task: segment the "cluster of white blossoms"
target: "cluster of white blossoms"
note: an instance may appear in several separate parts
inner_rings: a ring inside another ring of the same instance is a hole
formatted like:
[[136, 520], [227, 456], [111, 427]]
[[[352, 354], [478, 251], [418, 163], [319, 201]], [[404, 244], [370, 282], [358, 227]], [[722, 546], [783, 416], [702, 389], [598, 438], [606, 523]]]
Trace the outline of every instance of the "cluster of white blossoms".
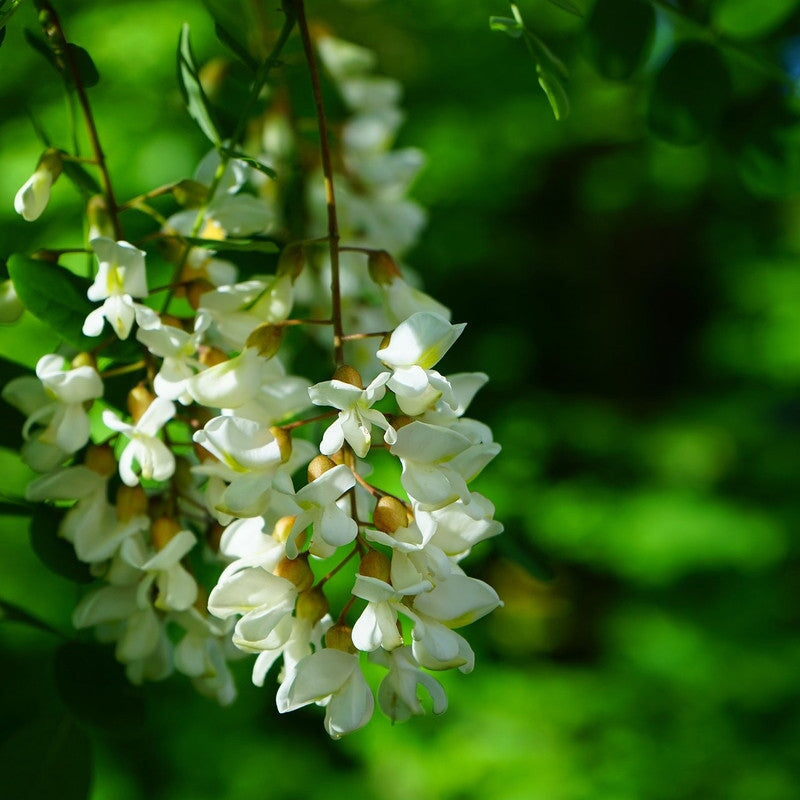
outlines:
[[[423, 160], [418, 150], [390, 148], [402, 119], [397, 82], [374, 75], [375, 56], [363, 48], [326, 36], [315, 43], [330, 78], [353, 115], [340, 129], [336, 185], [342, 256], [340, 324], [345, 331], [333, 374], [309, 378], [289, 372], [290, 349], [281, 346], [289, 327], [331, 346], [331, 264], [314, 237], [325, 236], [323, 178], [312, 164], [306, 177], [307, 229], [289, 239], [272, 274], [251, 274], [239, 281], [236, 265], [218, 258], [213, 245], [285, 231], [286, 201], [280, 181], [295, 162], [287, 155], [301, 145], [279, 103], [266, 115], [256, 156], [273, 167], [279, 180], [265, 182], [242, 160], [212, 152], [183, 186], [187, 208], [161, 221], [162, 256], [174, 263], [176, 280], [165, 290], [148, 286], [148, 253], [116, 236], [107, 216], [92, 215], [89, 247], [97, 260], [82, 334], [99, 339], [93, 352], [43, 355], [33, 376], [14, 379], [3, 389], [3, 398], [25, 414], [23, 459], [41, 475], [27, 487], [27, 500], [52, 504], [63, 511], [58, 531], [97, 579], [77, 605], [72, 619], [77, 628], [94, 627], [100, 640], [113, 643], [131, 681], [158, 680], [176, 670], [190, 677], [200, 691], [228, 704], [236, 696], [228, 661], [254, 653], [252, 681], [261, 686], [277, 661], [277, 707], [284, 713], [312, 703], [325, 707], [325, 729], [335, 738], [364, 726], [373, 714], [374, 697], [361, 668], [369, 661], [386, 671], [377, 689], [378, 706], [395, 722], [423, 713], [421, 686], [437, 714], [447, 707], [445, 692], [429, 671], [473, 670], [474, 652], [459, 630], [501, 604], [495, 590], [460, 567], [474, 545], [501, 532], [491, 503], [468, 484], [500, 450], [487, 426], [463, 415], [487, 377], [484, 373], [441, 374], [436, 367], [466, 327], [451, 323], [448, 308], [406, 282], [395, 259], [416, 241], [425, 213], [405, 195]], [[16, 209], [28, 220], [43, 212], [57, 160], [48, 156], [17, 196]], [[133, 378], [125, 414], [104, 401], [105, 380], [113, 375]], [[370, 482], [374, 452], [392, 456], [398, 477], [381, 487]], [[104, 365], [104, 348], [122, 339], [139, 349], [127, 364]], [[329, 608], [330, 587], [346, 587], [347, 600], [339, 610]], [[211, 586], [200, 580], [211, 572], [219, 576]]]

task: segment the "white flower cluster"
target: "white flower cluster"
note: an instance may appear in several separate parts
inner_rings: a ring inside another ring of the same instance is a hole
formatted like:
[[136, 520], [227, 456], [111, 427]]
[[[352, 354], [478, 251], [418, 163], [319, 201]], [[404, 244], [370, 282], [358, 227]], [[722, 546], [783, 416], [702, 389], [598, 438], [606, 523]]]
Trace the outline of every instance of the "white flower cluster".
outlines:
[[[161, 679], [175, 669], [192, 678], [199, 690], [227, 704], [236, 696], [227, 661], [242, 652], [256, 654], [252, 681], [262, 686], [271, 666], [281, 659], [277, 705], [282, 713], [313, 703], [324, 706], [326, 731], [335, 738], [367, 724], [375, 702], [361, 668], [367, 660], [387, 670], [376, 693], [380, 708], [395, 722], [423, 712], [418, 689], [424, 687], [437, 714], [447, 707], [444, 689], [426, 670], [473, 670], [474, 652], [458, 630], [501, 604], [491, 586], [467, 575], [459, 564], [475, 544], [501, 532], [491, 503], [467, 485], [500, 450], [487, 426], [463, 415], [488, 376], [478, 372], [444, 376], [435, 368], [466, 327], [450, 323], [449, 309], [405, 282], [390, 251], [400, 254], [417, 239], [425, 215], [405, 194], [423, 159], [419, 151], [390, 149], [402, 117], [397, 83], [374, 75], [373, 53], [328, 36], [316, 43], [327, 71], [353, 115], [341, 128], [337, 204], [342, 221], [342, 314], [351, 366], [339, 363], [331, 379], [314, 382], [287, 371], [283, 337], [290, 326], [330, 341], [330, 264], [311, 245], [287, 245], [274, 273], [238, 280], [236, 266], [215, 257], [216, 242], [280, 232], [285, 217], [280, 182], [261, 184], [244, 161], [211, 153], [189, 183], [197, 201], [163, 222], [161, 233], [177, 276], [161, 312], [156, 311], [157, 292], [148, 287], [147, 254], [93, 219], [90, 236], [98, 270], [86, 297], [96, 305], [83, 324], [84, 336], [136, 341], [142, 360], [122, 367], [139, 381], [128, 394], [128, 416], [103, 403], [104, 379], [121, 368], [102, 368], [102, 346], [69, 362], [59, 354], [44, 355], [32, 376], [13, 380], [2, 397], [25, 414], [23, 458], [41, 475], [28, 486], [27, 499], [65, 508], [58, 532], [101, 582], [80, 600], [73, 617], [76, 627], [96, 627], [98, 638], [112, 642], [132, 681]], [[274, 111], [265, 118], [261, 159], [282, 173], [295, 142], [290, 120]], [[308, 181], [308, 239], [323, 234], [321, 178], [312, 168]], [[370, 483], [370, 457], [377, 449], [394, 457], [400, 481], [386, 489]], [[28, 219], [38, 216], [47, 179], [35, 176], [16, 198]], [[349, 581], [349, 602], [332, 614], [325, 591], [330, 580]], [[197, 577], [216, 563], [222, 571], [207, 596]], [[299, 306], [308, 315], [292, 319]]]

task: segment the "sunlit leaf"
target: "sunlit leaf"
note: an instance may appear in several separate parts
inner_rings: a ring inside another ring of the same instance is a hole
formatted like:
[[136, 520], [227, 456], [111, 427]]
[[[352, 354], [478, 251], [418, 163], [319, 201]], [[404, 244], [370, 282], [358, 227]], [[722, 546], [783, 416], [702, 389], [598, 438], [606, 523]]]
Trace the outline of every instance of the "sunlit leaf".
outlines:
[[568, 97], [566, 91], [556, 75], [543, 69], [538, 70], [538, 80], [541, 87], [545, 93], [556, 120], [563, 121], [569, 114], [570, 109]]
[[82, 328], [86, 316], [94, 309], [86, 295], [90, 282], [53, 263], [28, 258], [19, 254], [14, 254], [9, 258], [8, 269], [18, 295], [27, 309], [69, 342], [82, 349], [89, 349], [97, 344], [96, 340], [83, 335]]
[[642, 66], [651, 51], [655, 37], [656, 15], [653, 6], [639, 0], [598, 0], [587, 22], [585, 44], [589, 56], [600, 74], [614, 80], [625, 79]]
[[716, 48], [704, 43], [692, 41], [681, 43], [656, 77], [650, 98], [648, 121], [651, 128], [658, 136], [675, 144], [688, 145], [700, 142], [717, 123], [729, 99], [731, 84], [727, 66]]
[[201, 85], [195, 60], [190, 43], [190, 30], [188, 24], [184, 24], [181, 30], [177, 54], [177, 73], [179, 86], [189, 113], [195, 120], [205, 135], [218, 147], [221, 143], [221, 137], [214, 119], [209, 102]]
[[505, 33], [513, 38], [519, 38], [522, 34], [522, 27], [516, 19], [499, 16], [491, 16], [489, 22], [491, 30]]
[[711, 7], [711, 16], [715, 29], [730, 36], [743, 39], [756, 38], [767, 34], [786, 21], [799, 4], [799, 0], [716, 0]]

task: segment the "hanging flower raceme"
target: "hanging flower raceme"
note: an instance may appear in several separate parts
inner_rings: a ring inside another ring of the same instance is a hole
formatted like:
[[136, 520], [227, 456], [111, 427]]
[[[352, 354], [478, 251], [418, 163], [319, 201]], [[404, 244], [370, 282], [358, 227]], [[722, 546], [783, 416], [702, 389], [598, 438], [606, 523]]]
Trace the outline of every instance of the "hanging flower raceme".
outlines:
[[[322, 33], [315, 46], [349, 116], [337, 122], [335, 143], [322, 138], [324, 173], [304, 134], [298, 137], [284, 87], [270, 87], [270, 106], [262, 118], [256, 144], [226, 142], [203, 159], [193, 176], [118, 205], [109, 189], [89, 199], [86, 211], [97, 271], [85, 297], [98, 305], [69, 329], [68, 343], [102, 335], [106, 321], [115, 334], [70, 362], [54, 352], [39, 359], [35, 375], [11, 380], [1, 395], [25, 415], [23, 457], [40, 475], [27, 486], [27, 501], [53, 505], [55, 529], [97, 579], [77, 604], [72, 621], [110, 643], [132, 682], [159, 680], [176, 671], [223, 705], [233, 701], [236, 691], [227, 661], [251, 656], [253, 683], [268, 686], [274, 664], [280, 713], [315, 704], [325, 707], [325, 729], [336, 739], [369, 723], [376, 698], [363, 667], [385, 670], [377, 687], [377, 706], [394, 722], [448, 707], [443, 687], [427, 670], [473, 670], [476, 657], [462, 630], [502, 604], [492, 586], [465, 573], [464, 559], [474, 546], [500, 533], [493, 504], [469, 485], [500, 450], [486, 424], [464, 416], [471, 400], [488, 379], [482, 371], [445, 375], [435, 369], [465, 331], [465, 323], [452, 324], [448, 307], [422, 291], [396, 261], [417, 239], [426, 214], [407, 194], [425, 158], [414, 148], [392, 149], [402, 118], [399, 83], [375, 74], [375, 53]], [[27, 220], [42, 213], [63, 156], [49, 150], [14, 202]], [[121, 214], [133, 208], [157, 219], [159, 228], [136, 242], [158, 241], [159, 251], [149, 254], [123, 239]], [[20, 310], [9, 285], [0, 313], [11, 320]], [[172, 214], [148, 203], [169, 194], [184, 208]], [[127, 414], [116, 399], [127, 390]], [[216, 580], [202, 580], [216, 566]]]

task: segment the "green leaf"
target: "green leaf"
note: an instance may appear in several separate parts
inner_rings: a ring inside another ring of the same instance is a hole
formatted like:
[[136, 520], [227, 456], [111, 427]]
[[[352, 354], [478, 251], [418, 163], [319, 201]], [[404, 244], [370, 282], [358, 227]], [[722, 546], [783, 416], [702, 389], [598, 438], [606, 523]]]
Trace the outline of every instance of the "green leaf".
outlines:
[[[90, 88], [94, 86], [99, 82], [100, 78], [98, 71], [89, 53], [83, 48], [70, 42], [67, 47], [79, 76], [81, 82], [84, 88]], [[73, 83], [72, 77], [70, 73], [66, 71], [66, 77], [69, 83]]]
[[689, 41], [679, 45], [657, 76], [651, 93], [648, 114], [648, 123], [656, 135], [675, 144], [690, 145], [702, 141], [717, 123], [727, 104], [732, 89], [727, 65], [713, 46], [700, 42]]
[[195, 120], [203, 132], [218, 148], [221, 144], [221, 137], [213, 117], [210, 104], [201, 85], [196, 64], [190, 43], [189, 35], [189, 25], [184, 23], [180, 35], [177, 56], [177, 67], [178, 83], [189, 113]]
[[55, 684], [60, 697], [70, 712], [83, 724], [101, 730], [103, 734], [124, 737], [137, 735], [145, 726], [146, 712], [142, 693], [127, 680], [123, 667], [115, 660], [109, 648], [93, 643], [69, 642], [58, 648], [55, 654]]
[[224, 45], [246, 66], [253, 72], [257, 72], [259, 65], [258, 61], [248, 52], [245, 46], [241, 43], [219, 22], [215, 20], [215, 32], [220, 42]]
[[491, 16], [489, 22], [491, 31], [497, 31], [505, 33], [513, 38], [519, 38], [522, 34], [522, 27], [516, 19], [498, 16]]
[[97, 344], [97, 340], [83, 335], [82, 327], [86, 317], [94, 308], [86, 296], [90, 281], [79, 277], [57, 264], [32, 259], [15, 253], [8, 259], [8, 269], [18, 295], [27, 309], [70, 343], [83, 350], [91, 349]]
[[87, 800], [90, 791], [92, 774], [91, 743], [86, 733], [66, 716], [61, 719], [45, 718], [32, 720], [11, 734], [0, 746], [0, 772], [2, 776], [4, 797], [15, 800]]
[[274, 170], [257, 159], [244, 153], [228, 148], [222, 147], [220, 152], [234, 159], [242, 161], [246, 163], [251, 167], [274, 179], [276, 178], [276, 174]]
[[11, 0], [11, 1], [6, 8], [6, 2], [0, 3], [0, 26], [5, 27], [11, 17], [21, 4], [23, 0]]
[[34, 509], [31, 519], [29, 531], [31, 545], [35, 553], [46, 567], [55, 573], [77, 583], [87, 583], [93, 580], [87, 564], [78, 560], [72, 545], [58, 535], [58, 529], [63, 514], [56, 508], [40, 503]]
[[[55, 54], [46, 41], [28, 29], [24, 29], [24, 36], [33, 49], [40, 53], [43, 57], [61, 76], [69, 87], [74, 87], [73, 77], [62, 58]], [[67, 47], [82, 84], [86, 88], [90, 88], [99, 82], [99, 74], [88, 52], [84, 48], [69, 42]]]
[[7, 28], [6, 26], [2, 26], [4, 27], [0, 27], [0, 44], [1, 46], [4, 41], [6, 36]]
[[17, 605], [6, 600], [0, 599], [0, 622], [14, 622], [27, 625], [47, 633], [62, 636], [61, 633], [47, 623], [39, 619]]
[[580, 18], [584, 17], [582, 10], [568, 0], [549, 0], [550, 3], [565, 11], [574, 15]]
[[546, 95], [556, 120], [563, 121], [569, 114], [570, 109], [568, 97], [566, 91], [556, 75], [539, 67], [537, 70], [539, 83]]
[[758, 38], [768, 34], [787, 20], [798, 5], [798, 0], [717, 0], [711, 6], [711, 19], [715, 30], [732, 37], [741, 39]]
[[179, 237], [184, 241], [193, 246], [208, 248], [220, 252], [248, 252], [277, 253], [280, 248], [273, 241], [266, 239], [230, 239], [220, 240], [206, 239], [195, 237]]
[[587, 54], [602, 76], [615, 80], [626, 79], [643, 65], [650, 53], [655, 39], [656, 15], [653, 6], [640, 0], [598, 0], [587, 22], [585, 44]]

